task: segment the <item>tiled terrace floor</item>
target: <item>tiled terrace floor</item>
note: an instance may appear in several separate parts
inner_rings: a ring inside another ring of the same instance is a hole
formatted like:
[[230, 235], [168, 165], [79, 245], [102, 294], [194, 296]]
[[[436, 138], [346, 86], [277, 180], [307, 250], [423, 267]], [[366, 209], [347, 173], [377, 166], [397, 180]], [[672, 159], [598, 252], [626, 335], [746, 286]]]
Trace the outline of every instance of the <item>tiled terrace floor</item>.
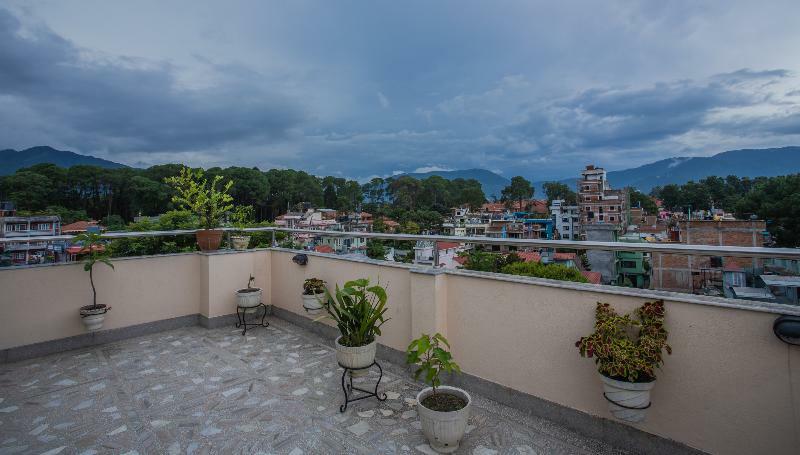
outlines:
[[[270, 318], [271, 328], [254, 328], [244, 337], [232, 327], [210, 330], [194, 326], [12, 364], [0, 365], [0, 454], [22, 453], [49, 454], [107, 453], [172, 454], [184, 453], [355, 454], [428, 453], [429, 449], [422, 435], [413, 399], [420, 388], [399, 366], [384, 363], [384, 383], [390, 399], [382, 403], [372, 399], [352, 403], [344, 414], [338, 413], [342, 398], [341, 379], [332, 348], [319, 337], [279, 319]], [[555, 425], [474, 395], [475, 406], [460, 454], [623, 454], [600, 442], [586, 439]]]

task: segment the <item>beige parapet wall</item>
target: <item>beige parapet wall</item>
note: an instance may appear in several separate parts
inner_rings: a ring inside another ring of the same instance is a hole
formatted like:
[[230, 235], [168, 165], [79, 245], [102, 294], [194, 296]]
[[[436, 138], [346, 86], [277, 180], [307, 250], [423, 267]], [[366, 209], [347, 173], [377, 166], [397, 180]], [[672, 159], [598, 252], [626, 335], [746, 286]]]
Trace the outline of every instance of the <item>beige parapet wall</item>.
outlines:
[[[113, 305], [104, 328], [118, 328], [187, 315], [222, 316], [235, 312], [234, 290], [245, 286], [251, 273], [264, 291], [264, 302], [311, 319], [317, 317], [304, 312], [300, 295], [304, 278], [319, 277], [331, 287], [350, 279], [367, 277], [388, 287], [389, 299], [388, 322], [379, 343], [401, 351], [422, 332], [440, 331], [450, 339], [456, 359], [467, 373], [567, 407], [610, 419], [592, 360], [580, 358], [573, 343], [592, 329], [596, 301], [611, 302], [619, 311], [629, 311], [654, 295], [666, 297], [667, 326], [674, 351], [658, 378], [647, 420], [635, 427], [711, 453], [730, 454], [796, 454], [800, 445], [800, 348], [783, 344], [771, 333], [777, 307], [747, 308], [748, 303], [689, 296], [455, 271], [448, 272], [310, 253], [306, 267], [291, 262], [295, 252], [283, 250], [253, 250], [245, 252], [195, 253], [114, 260], [116, 271], [97, 266], [98, 302]], [[79, 264], [0, 270], [0, 350], [85, 333], [77, 315], [77, 308], [92, 301], [88, 277]]]

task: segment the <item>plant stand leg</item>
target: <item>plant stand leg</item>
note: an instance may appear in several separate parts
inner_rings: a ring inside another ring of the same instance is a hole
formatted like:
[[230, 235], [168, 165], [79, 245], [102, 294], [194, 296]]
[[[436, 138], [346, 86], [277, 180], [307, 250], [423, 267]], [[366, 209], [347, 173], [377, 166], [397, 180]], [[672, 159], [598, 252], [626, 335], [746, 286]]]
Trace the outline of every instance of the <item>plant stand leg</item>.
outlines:
[[[378, 388], [383, 376], [383, 370], [379, 363], [376, 361], [369, 366], [361, 368], [351, 368], [339, 365], [344, 370], [341, 379], [341, 383], [345, 398], [345, 403], [340, 406], [340, 413], [345, 413], [349, 403], [360, 400], [373, 397], [380, 401], [385, 401], [387, 397], [386, 393], [378, 394]], [[380, 374], [373, 390], [366, 390], [353, 385], [353, 380], [351, 372], [357, 370], [371, 369], [373, 366], [377, 366]], [[353, 396], [353, 391], [358, 391], [363, 393], [358, 396]], [[349, 374], [349, 382], [345, 379]]]
[[[245, 308], [237, 306], [237, 322], [235, 326], [236, 328], [243, 327], [242, 336], [246, 335], [248, 325], [252, 327], [269, 327], [269, 322], [265, 320], [267, 313], [267, 307], [263, 302], [253, 308], [256, 314], [252, 322], [247, 322], [246, 317], [248, 308]], [[260, 323], [256, 322], [258, 317], [258, 312], [261, 307], [263, 310]]]

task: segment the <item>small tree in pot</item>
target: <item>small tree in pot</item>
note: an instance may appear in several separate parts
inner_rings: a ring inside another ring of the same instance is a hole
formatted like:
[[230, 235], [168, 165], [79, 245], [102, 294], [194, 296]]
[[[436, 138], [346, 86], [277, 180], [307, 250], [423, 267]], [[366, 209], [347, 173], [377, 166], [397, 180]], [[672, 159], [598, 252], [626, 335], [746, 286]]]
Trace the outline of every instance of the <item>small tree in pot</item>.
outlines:
[[326, 290], [324, 281], [318, 278], [309, 278], [304, 281], [303, 286], [302, 300], [304, 309], [311, 314], [315, 314], [323, 309], [328, 297], [325, 293]]
[[366, 375], [366, 370], [358, 370], [368, 367], [374, 362], [376, 350], [376, 336], [381, 335], [381, 327], [387, 320], [384, 316], [386, 311], [387, 295], [386, 290], [378, 284], [370, 285], [369, 279], [365, 278], [346, 282], [341, 289], [337, 284], [333, 295], [326, 289], [324, 307], [328, 313], [317, 319], [332, 318], [342, 334], [335, 341], [336, 355], [337, 361], [341, 366], [357, 370], [350, 373], [355, 377]]
[[236, 206], [231, 216], [232, 224], [237, 230], [230, 238], [232, 245], [235, 250], [244, 250], [248, 248], [251, 237], [247, 235], [244, 230], [253, 220], [253, 216], [254, 210], [252, 206]]
[[609, 402], [609, 408], [614, 417], [631, 422], [641, 422], [646, 416], [646, 410], [650, 405], [650, 391], [655, 385], [655, 370], [663, 365], [663, 349], [671, 355], [671, 348], [667, 343], [668, 333], [664, 327], [665, 308], [662, 300], [645, 303], [632, 314], [619, 315], [609, 304], [597, 302], [595, 331], [587, 337], [582, 337], [576, 344], [582, 356], [595, 359], [604, 388], [604, 396]]
[[205, 177], [202, 169], [193, 170], [187, 167], [183, 167], [178, 176], [165, 178], [165, 182], [174, 188], [177, 194], [172, 198], [172, 202], [177, 203], [183, 208], [192, 212], [199, 218], [202, 230], [197, 231], [196, 236], [199, 248], [203, 251], [212, 251], [218, 249], [222, 239], [223, 231], [218, 229], [222, 222], [222, 218], [225, 212], [229, 211], [234, 207], [231, 203], [233, 199], [229, 192], [233, 184], [232, 179], [220, 187], [223, 177], [218, 175], [210, 182]]
[[439, 333], [432, 336], [425, 334], [410, 343], [407, 349], [407, 363], [419, 366], [414, 375], [415, 379], [422, 377], [429, 386], [418, 393], [417, 398], [422, 429], [431, 447], [438, 452], [449, 453], [456, 451], [465, 433], [470, 411], [471, 397], [467, 392], [459, 388], [441, 385], [440, 374], [444, 372], [453, 373], [460, 373], [460, 368], [454, 361], [449, 350], [450, 346], [446, 338]]
[[102, 263], [108, 266], [113, 270], [114, 266], [110, 260], [110, 256], [106, 251], [101, 239], [101, 235], [96, 233], [87, 232], [75, 236], [74, 241], [82, 243], [82, 248], [81, 252], [87, 252], [83, 262], [84, 270], [89, 272], [90, 282], [93, 294], [93, 304], [81, 307], [79, 311], [82, 322], [87, 330], [94, 331], [101, 329], [105, 315], [112, 307], [102, 304], [97, 304], [97, 293], [93, 278], [93, 268], [98, 263]]

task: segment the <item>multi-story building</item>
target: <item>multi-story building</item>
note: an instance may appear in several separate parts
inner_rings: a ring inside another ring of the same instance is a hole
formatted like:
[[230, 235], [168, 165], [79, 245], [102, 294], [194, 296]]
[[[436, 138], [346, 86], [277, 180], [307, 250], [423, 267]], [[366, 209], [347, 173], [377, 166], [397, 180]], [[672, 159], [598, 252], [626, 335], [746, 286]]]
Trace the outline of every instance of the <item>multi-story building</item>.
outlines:
[[610, 224], [625, 229], [627, 222], [627, 192], [623, 190], [613, 190], [608, 182], [606, 171], [602, 168], [597, 168], [592, 165], [587, 165], [585, 170], [581, 172], [581, 178], [577, 181], [578, 201], [580, 216], [580, 222], [582, 227], [593, 224]]
[[567, 240], [580, 240], [580, 208], [576, 205], [574, 206], [566, 205], [564, 200], [553, 200], [549, 208], [555, 227], [555, 237]]
[[56, 245], [46, 242], [37, 242], [25, 241], [25, 237], [42, 236], [55, 236], [61, 234], [61, 225], [59, 216], [44, 215], [26, 216], [17, 216], [13, 204], [5, 202], [2, 206], [2, 216], [0, 216], [0, 238], [19, 238], [19, 241], [0, 244], [0, 255], [17, 264], [40, 263], [49, 259], [56, 260], [56, 254], [63, 251], [63, 244]]

